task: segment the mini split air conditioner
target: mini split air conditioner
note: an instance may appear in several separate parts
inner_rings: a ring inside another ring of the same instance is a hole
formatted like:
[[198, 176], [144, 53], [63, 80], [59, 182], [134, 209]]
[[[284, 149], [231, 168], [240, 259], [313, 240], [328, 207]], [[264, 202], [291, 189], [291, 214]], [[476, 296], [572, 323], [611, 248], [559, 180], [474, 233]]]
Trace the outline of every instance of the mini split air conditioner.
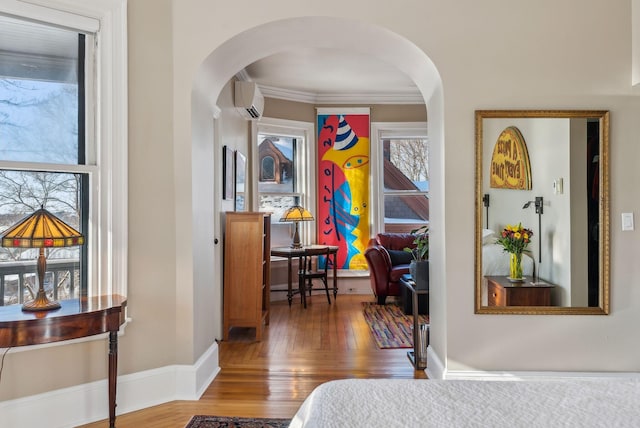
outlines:
[[242, 81], [235, 81], [235, 106], [247, 120], [257, 120], [262, 116], [264, 104], [264, 97], [260, 92], [258, 87], [254, 82]]

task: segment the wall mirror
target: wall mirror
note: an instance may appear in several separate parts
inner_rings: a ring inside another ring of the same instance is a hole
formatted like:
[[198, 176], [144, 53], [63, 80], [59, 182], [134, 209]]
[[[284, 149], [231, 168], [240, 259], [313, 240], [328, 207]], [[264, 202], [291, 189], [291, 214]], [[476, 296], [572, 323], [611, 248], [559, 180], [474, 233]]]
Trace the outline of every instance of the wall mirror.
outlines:
[[[476, 149], [475, 204], [476, 208], [475, 241], [475, 314], [609, 314], [609, 179], [608, 173], [609, 111], [552, 110], [481, 110], [475, 114]], [[519, 224], [534, 232], [521, 261], [525, 277], [519, 283], [509, 279], [509, 255], [496, 240], [506, 226]]]

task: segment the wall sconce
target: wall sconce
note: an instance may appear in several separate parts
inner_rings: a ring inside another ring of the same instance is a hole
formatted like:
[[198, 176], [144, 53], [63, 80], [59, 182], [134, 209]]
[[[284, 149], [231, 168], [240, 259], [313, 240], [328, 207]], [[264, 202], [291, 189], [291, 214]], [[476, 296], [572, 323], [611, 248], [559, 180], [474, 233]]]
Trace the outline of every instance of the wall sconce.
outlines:
[[538, 240], [539, 244], [539, 263], [541, 263], [542, 236], [541, 223], [541, 216], [543, 213], [543, 197], [535, 197], [535, 200], [526, 202], [522, 208], [527, 209], [533, 203], [535, 207], [535, 211], [538, 216], [538, 232], [539, 236]]
[[486, 222], [486, 229], [489, 229], [489, 216], [488, 218], [489, 213], [490, 199], [490, 195], [488, 194], [484, 194], [482, 199], [486, 212], [485, 218]]
[[528, 208], [532, 203], [534, 203], [536, 214], [543, 214], [543, 197], [535, 197], [535, 200], [526, 202], [522, 209], [524, 209]]

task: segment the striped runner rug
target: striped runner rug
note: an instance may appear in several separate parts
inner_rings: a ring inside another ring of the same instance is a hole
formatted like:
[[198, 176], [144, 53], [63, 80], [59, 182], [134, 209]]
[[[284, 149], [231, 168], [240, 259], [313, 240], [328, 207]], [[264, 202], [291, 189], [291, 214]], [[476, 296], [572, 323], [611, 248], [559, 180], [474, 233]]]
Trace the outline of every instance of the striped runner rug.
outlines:
[[[378, 305], [372, 302], [362, 302], [363, 308], [363, 315], [369, 326], [378, 347], [382, 349], [399, 348], [409, 348], [413, 347], [413, 316], [404, 314], [401, 308], [397, 304], [389, 303], [385, 305]], [[419, 315], [419, 323], [429, 323], [429, 317], [426, 315]]]

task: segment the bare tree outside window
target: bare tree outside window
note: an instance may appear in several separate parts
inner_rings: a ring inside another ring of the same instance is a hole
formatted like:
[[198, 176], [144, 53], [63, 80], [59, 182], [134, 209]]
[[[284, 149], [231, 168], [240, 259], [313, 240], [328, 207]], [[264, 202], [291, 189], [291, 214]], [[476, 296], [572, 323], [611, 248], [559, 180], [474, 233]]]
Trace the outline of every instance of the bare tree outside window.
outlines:
[[429, 179], [428, 166], [429, 154], [428, 139], [407, 139], [405, 140], [393, 140], [393, 144], [389, 144], [389, 161], [404, 173], [404, 175], [414, 182], [425, 181]]
[[407, 232], [429, 223], [429, 203], [428, 199], [429, 181], [428, 161], [429, 157], [429, 146], [427, 138], [395, 138], [383, 140], [383, 177], [384, 199], [384, 227], [386, 232]]
[[0, 213], [20, 215], [25, 212], [32, 212], [43, 206], [49, 210], [65, 216], [64, 221], [77, 228], [79, 212], [79, 177], [73, 174], [42, 172], [0, 170]]

